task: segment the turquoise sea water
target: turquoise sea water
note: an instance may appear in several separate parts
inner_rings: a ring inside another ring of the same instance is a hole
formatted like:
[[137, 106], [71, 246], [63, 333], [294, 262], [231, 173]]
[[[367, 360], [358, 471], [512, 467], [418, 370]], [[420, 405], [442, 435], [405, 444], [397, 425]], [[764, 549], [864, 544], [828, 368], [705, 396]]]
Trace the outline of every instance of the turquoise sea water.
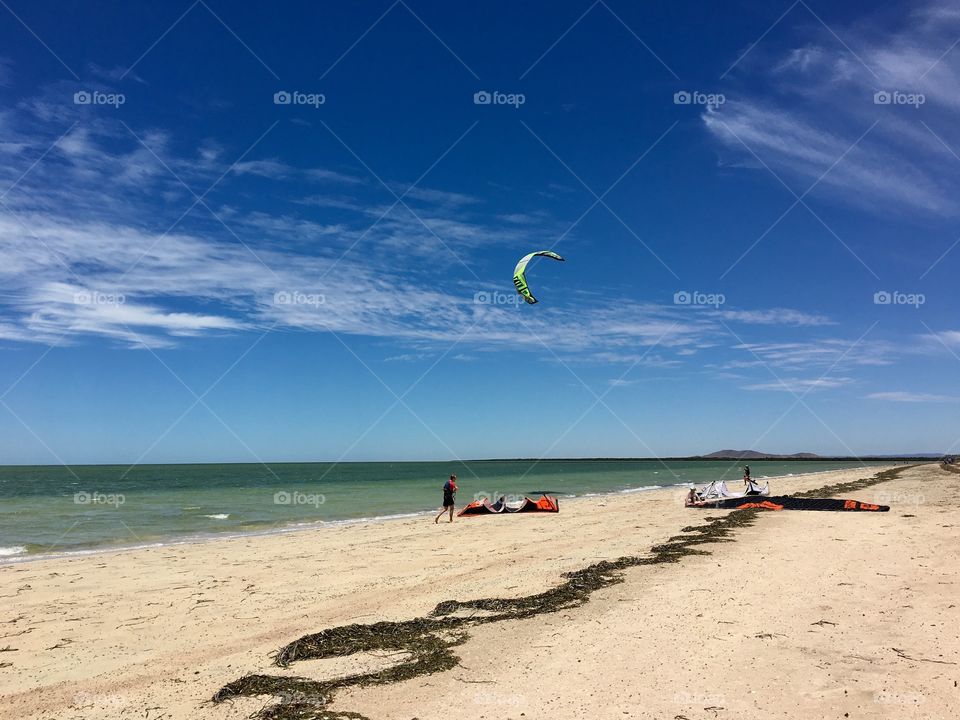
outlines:
[[[438, 462], [181, 465], [39, 467], [0, 466], [0, 562], [35, 556], [87, 551], [112, 546], [136, 546], [226, 534], [281, 531], [308, 524], [380, 518], [438, 509], [442, 499], [441, 488], [450, 472], [459, 475], [458, 506], [473, 500], [476, 495], [535, 494], [545, 490], [562, 498], [667, 487], [684, 483], [704, 483], [724, 475], [734, 486], [741, 476], [740, 463], [723, 461], [592, 460]], [[859, 461], [750, 462], [754, 477], [787, 475], [863, 466]]]

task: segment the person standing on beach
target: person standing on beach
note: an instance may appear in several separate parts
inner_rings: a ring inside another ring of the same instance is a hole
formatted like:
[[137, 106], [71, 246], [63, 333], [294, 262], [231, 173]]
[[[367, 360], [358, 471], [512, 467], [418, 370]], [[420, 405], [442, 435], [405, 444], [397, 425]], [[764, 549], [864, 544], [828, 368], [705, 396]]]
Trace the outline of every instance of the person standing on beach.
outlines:
[[753, 483], [749, 466], [745, 464], [744, 469], [744, 483], [746, 487], [745, 495], [761, 495], [763, 490]]
[[458, 489], [456, 482], [456, 475], [451, 475], [449, 479], [443, 486], [443, 507], [440, 512], [435, 518], [435, 523], [438, 523], [439, 519], [445, 512], [449, 512], [449, 522], [453, 523], [455, 504], [455, 495]]

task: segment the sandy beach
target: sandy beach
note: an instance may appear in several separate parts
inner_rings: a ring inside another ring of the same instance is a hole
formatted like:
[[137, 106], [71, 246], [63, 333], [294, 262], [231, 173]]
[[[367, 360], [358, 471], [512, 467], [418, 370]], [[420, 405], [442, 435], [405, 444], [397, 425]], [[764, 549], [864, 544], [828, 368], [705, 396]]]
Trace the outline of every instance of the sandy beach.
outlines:
[[[339, 690], [330, 709], [375, 719], [490, 718], [949, 718], [960, 712], [960, 637], [957, 475], [932, 464], [905, 469], [899, 477], [843, 496], [892, 506], [889, 513], [764, 512], [723, 541], [698, 546], [709, 554], [682, 557], [676, 562], [625, 568], [620, 582], [594, 591], [586, 604], [528, 618], [470, 626], [465, 640], [451, 650], [460, 661], [450, 670], [397, 683]], [[415, 518], [0, 566], [0, 718], [123, 718], [223, 720], [248, 717], [289, 697], [238, 697], [216, 704], [210, 700], [225, 685], [251, 674], [322, 679], [392, 667], [405, 657], [376, 651], [276, 667], [271, 656], [300, 636], [347, 624], [424, 618], [441, 601], [522, 597], [558, 586], [564, 574], [604, 560], [647, 554], [688, 527], [734, 512], [684, 509], [681, 488], [584, 499], [562, 504], [560, 515], [464, 518], [451, 525]], [[870, 477], [876, 468], [776, 479], [774, 493], [797, 492]]]

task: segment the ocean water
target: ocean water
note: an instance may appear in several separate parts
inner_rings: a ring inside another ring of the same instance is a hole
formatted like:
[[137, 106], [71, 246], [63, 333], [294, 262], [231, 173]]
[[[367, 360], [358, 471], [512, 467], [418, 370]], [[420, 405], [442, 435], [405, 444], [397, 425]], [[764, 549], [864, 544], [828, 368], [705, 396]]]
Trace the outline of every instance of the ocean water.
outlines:
[[[442, 499], [441, 487], [450, 473], [458, 474], [458, 507], [483, 494], [488, 496], [536, 494], [543, 490], [563, 498], [654, 489], [688, 483], [704, 483], [722, 476], [735, 485], [741, 476], [740, 463], [729, 461], [591, 460], [525, 461], [451, 462], [157, 465], [128, 466], [0, 466], [0, 562], [22, 560], [34, 556], [88, 552], [109, 547], [142, 546], [232, 534], [287, 531], [308, 525], [393, 517], [439, 509]], [[750, 462], [755, 478], [814, 472], [865, 465], [858, 462], [808, 461]]]

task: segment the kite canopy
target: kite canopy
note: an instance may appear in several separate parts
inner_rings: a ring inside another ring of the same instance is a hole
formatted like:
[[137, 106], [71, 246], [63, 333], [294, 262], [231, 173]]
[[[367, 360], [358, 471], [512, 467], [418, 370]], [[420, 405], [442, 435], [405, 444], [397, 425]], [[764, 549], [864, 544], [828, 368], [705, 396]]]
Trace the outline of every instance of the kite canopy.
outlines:
[[535, 304], [537, 301], [530, 291], [525, 278], [525, 270], [527, 265], [534, 256], [544, 256], [563, 262], [564, 258], [554, 252], [545, 250], [531, 253], [524, 256], [517, 264], [515, 269], [513, 281], [518, 292], [528, 304]]
[[476, 500], [467, 505], [458, 513], [458, 517], [463, 516], [510, 513], [559, 513], [559, 505], [556, 498], [545, 494], [536, 500], [526, 496], [520, 504], [507, 504], [503, 497], [495, 503], [491, 503], [488, 499]]

